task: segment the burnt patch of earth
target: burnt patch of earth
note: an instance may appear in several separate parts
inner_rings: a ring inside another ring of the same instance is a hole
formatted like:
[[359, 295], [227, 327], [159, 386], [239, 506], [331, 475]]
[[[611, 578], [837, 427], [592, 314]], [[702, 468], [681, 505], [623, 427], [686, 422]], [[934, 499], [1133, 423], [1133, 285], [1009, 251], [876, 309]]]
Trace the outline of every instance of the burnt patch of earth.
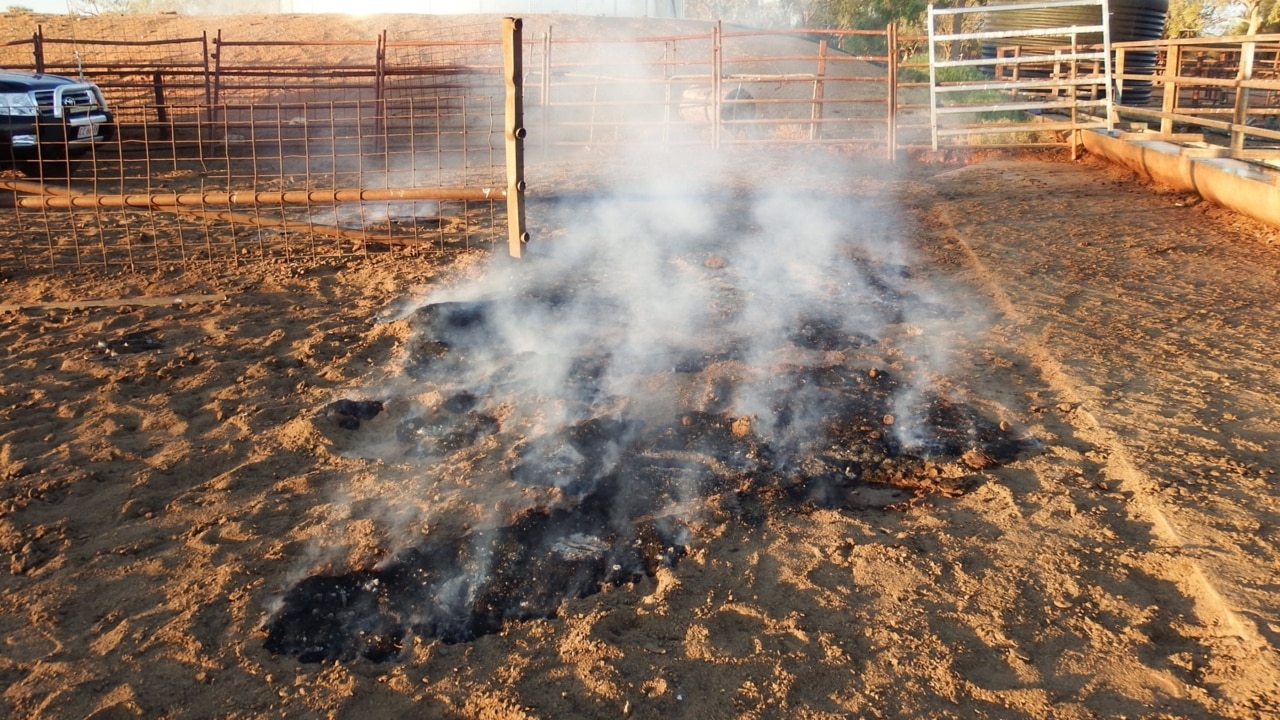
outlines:
[[124, 354], [130, 354], [146, 352], [160, 349], [164, 346], [158, 335], [158, 331], [151, 329], [144, 329], [126, 333], [118, 337], [97, 342], [96, 349], [109, 357], [113, 357]]
[[[505, 437], [501, 427], [486, 427], [514, 449], [508, 473], [513, 482], [558, 488], [561, 500], [553, 506], [530, 508], [502, 523], [486, 528], [438, 527], [429, 537], [372, 567], [343, 574], [310, 576], [292, 587], [267, 627], [266, 650], [308, 662], [363, 659], [375, 662], [395, 661], [412, 636], [457, 644], [500, 631], [506, 623], [554, 616], [565, 599], [589, 596], [605, 587], [635, 583], [677, 563], [696, 536], [694, 529], [705, 518], [756, 525], [771, 514], [817, 506], [855, 511], [905, 505], [923, 496], [961, 493], [978, 481], [960, 457], [976, 448], [997, 462], [1006, 462], [1028, 447], [967, 405], [932, 395], [922, 424], [939, 423], [929, 446], [907, 447], [888, 430], [885, 417], [900, 383], [889, 374], [824, 367], [781, 374], [775, 380], [775, 401], [784, 404], [799, 386], [815, 389], [803, 413], [820, 412], [820, 431], [809, 444], [782, 447], [761, 425], [721, 412], [690, 411], [658, 424], [623, 415], [589, 418], [532, 440]], [[465, 439], [485, 401], [467, 394], [448, 397], [435, 412], [441, 428], [456, 428], [431, 437], [461, 437], [456, 448], [426, 441], [438, 455], [464, 451]], [[424, 441], [402, 437], [411, 446]], [[794, 407], [779, 416], [802, 412]]]
[[[267, 626], [266, 650], [311, 662], [364, 658], [378, 663], [397, 659], [410, 635], [456, 643], [497, 632], [508, 622], [554, 616], [564, 599], [586, 597], [606, 587], [634, 583], [666, 566], [674, 566], [694, 539], [692, 518], [720, 514], [753, 525], [769, 514], [812, 505], [854, 510], [905, 503], [928, 494], [961, 492], [976, 481], [955, 456], [926, 458], [897, 452], [894, 444], [863, 430], [876, 420], [866, 412], [834, 422], [822, 440], [834, 448], [780, 468], [770, 445], [752, 432], [735, 432], [732, 418], [713, 414], [688, 414], [651, 433], [623, 420], [583, 422], [546, 441], [552, 455], [572, 447], [575, 465], [560, 467], [559, 460], [526, 456], [511, 471], [519, 482], [564, 486], [566, 474], [573, 479], [562, 505], [525, 510], [507, 524], [482, 529], [446, 528], [372, 568], [336, 575], [316, 575], [299, 582], [284, 597], [282, 608]], [[1007, 461], [1025, 445], [1010, 439], [990, 445], [983, 451], [1000, 462]], [[972, 412], [964, 406], [953, 406], [953, 417]], [[606, 465], [614, 471], [591, 478]], [[617, 454], [608, 464], [600, 455]]]
[[480, 529], [445, 531], [399, 553], [377, 567], [339, 575], [316, 575], [299, 582], [284, 596], [283, 607], [268, 626], [265, 646], [270, 652], [295, 656], [302, 662], [345, 661], [360, 657], [376, 662], [396, 659], [410, 634], [456, 644], [499, 631], [506, 622], [553, 616], [563, 599], [592, 595], [604, 586], [635, 582], [662, 567], [674, 565], [687, 543], [690, 532], [681, 517], [654, 510], [670, 507], [701, 475], [679, 463], [632, 458], [626, 469], [603, 479], [571, 505], [528, 509], [506, 525]]
[[[586, 597], [606, 587], [635, 583], [678, 561], [705, 522], [757, 524], [774, 514], [824, 507], [856, 512], [908, 506], [930, 496], [961, 494], [982, 480], [977, 472], [1012, 460], [1030, 445], [973, 406], [902, 370], [891, 327], [903, 324], [901, 305], [911, 302], [908, 271], [855, 258], [848, 283], [829, 282], [831, 297], [775, 325], [762, 345], [733, 291], [701, 294], [712, 307], [698, 332], [627, 334], [628, 303], [586, 283], [508, 297], [433, 303], [410, 314], [414, 332], [405, 349], [405, 402], [390, 397], [381, 415], [343, 446], [359, 457], [363, 433], [376, 460], [429, 463], [457, 475], [458, 488], [483, 506], [488, 488], [532, 498], [535, 505], [492, 518], [483, 527], [440, 518], [427, 536], [372, 565], [346, 573], [313, 575], [291, 587], [267, 627], [266, 649], [308, 662], [362, 658], [375, 662], [395, 660], [413, 637], [457, 643], [500, 631], [507, 623], [554, 616], [566, 599]], [[344, 405], [340, 416], [360, 419], [357, 409]]]

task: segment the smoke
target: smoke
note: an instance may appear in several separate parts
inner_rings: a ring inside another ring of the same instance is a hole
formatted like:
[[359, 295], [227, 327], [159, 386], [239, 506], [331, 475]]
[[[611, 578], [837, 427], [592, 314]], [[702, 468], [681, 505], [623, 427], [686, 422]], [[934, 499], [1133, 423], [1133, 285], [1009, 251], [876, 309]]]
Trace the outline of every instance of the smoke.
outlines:
[[908, 234], [881, 170], [817, 154], [652, 154], [622, 158], [593, 192], [531, 192], [529, 214], [534, 239], [523, 261], [494, 253], [483, 272], [397, 303], [382, 319], [413, 328], [389, 377], [353, 393], [377, 400], [335, 402], [321, 417], [352, 437], [349, 454], [382, 460], [396, 470], [394, 512], [378, 516], [393, 544], [374, 566], [342, 576], [315, 575], [295, 584], [273, 611], [267, 647], [305, 659], [394, 659], [410, 634], [463, 642], [517, 619], [553, 615], [563, 599], [592, 593], [603, 584], [631, 582], [675, 561], [717, 496], [772, 486], [837, 505], [858, 476], [902, 455], [960, 455], [978, 432], [964, 411], [941, 399], [934, 381], [947, 373], [948, 338], [965, 319], [958, 303], [918, 274]]
[[[272, 650], [310, 657], [380, 656], [400, 643], [405, 629], [463, 641], [514, 618], [551, 615], [563, 598], [589, 593], [601, 583], [630, 581], [673, 559], [728, 478], [789, 488], [816, 478], [813, 499], [835, 497], [841, 484], [889, 456], [960, 452], [976, 427], [939, 438], [939, 424], [965, 424], [964, 413], [939, 401], [935, 380], [947, 373], [948, 338], [966, 319], [959, 303], [919, 275], [909, 235], [884, 165], [826, 153], [668, 151], [638, 141], [616, 145], [632, 152], [606, 160], [588, 151], [574, 171], [596, 177], [588, 191], [575, 190], [551, 177], [531, 177], [529, 216], [533, 240], [523, 261], [494, 254], [484, 272], [395, 304], [382, 321], [408, 323], [414, 330], [389, 378], [356, 393], [385, 403], [349, 452], [391, 462], [415, 477], [396, 489], [404, 498], [399, 515], [382, 520], [398, 529], [430, 527], [427, 539], [407, 532], [380, 564], [346, 579], [299, 583], [286, 598], [268, 640]], [[352, 633], [319, 650], [305, 640], [334, 630], [316, 625], [317, 588], [368, 588], [372, 573], [376, 588], [362, 622], [383, 635]]]
[[[545, 476], [545, 484], [580, 491], [610, 473], [639, 435], [692, 412], [746, 419], [779, 467], [794, 467], [823, 437], [822, 427], [837, 410], [838, 399], [796, 369], [861, 364], [858, 351], [877, 346], [888, 335], [911, 337], [902, 327], [939, 307], [910, 277], [911, 256], [890, 199], [837, 193], [795, 184], [797, 175], [832, 177], [832, 168], [812, 166], [827, 159], [806, 155], [807, 168], [761, 154], [746, 166], [687, 154], [628, 159], [620, 181], [590, 194], [532, 196], [535, 239], [527, 259], [517, 263], [499, 257], [480, 279], [428, 293], [400, 313], [421, 328], [411, 344], [410, 374], [443, 397], [474, 397], [473, 413], [502, 417], [500, 436], [512, 438], [521, 462], [515, 477]], [[930, 368], [899, 373], [896, 427], [917, 432], [920, 424], [908, 420], [927, 389], [914, 386], [911, 379], [931, 377]], [[587, 421], [608, 424], [607, 439], [585, 449], [565, 433]], [[909, 354], [921, 363], [942, 365], [948, 351], [934, 339]], [[448, 347], [445, 357], [425, 358], [432, 348]], [[475, 421], [465, 413], [455, 419], [461, 426]], [[702, 376], [721, 379], [713, 388]]]

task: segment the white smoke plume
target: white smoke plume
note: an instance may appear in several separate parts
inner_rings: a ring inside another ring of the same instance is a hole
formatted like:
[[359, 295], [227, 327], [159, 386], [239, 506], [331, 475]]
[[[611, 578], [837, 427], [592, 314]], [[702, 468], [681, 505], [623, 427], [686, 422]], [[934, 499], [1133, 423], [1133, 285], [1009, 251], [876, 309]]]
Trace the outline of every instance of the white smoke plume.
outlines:
[[[416, 330], [392, 379], [354, 394], [385, 401], [386, 409], [367, 455], [413, 468], [421, 479], [398, 489], [425, 518], [397, 517], [399, 528], [439, 527], [459, 505], [417, 497], [464, 496], [482, 515], [428, 548], [409, 538], [373, 570], [347, 578], [309, 578], [305, 588], [364, 588], [368, 574], [415, 597], [395, 599], [396, 617], [373, 613], [366, 622], [464, 640], [510, 618], [553, 612], [558, 598], [588, 592], [590, 583], [625, 581], [671, 558], [704, 508], [700, 495], [725, 473], [781, 484], [813, 475], [848, 480], [856, 461], [832, 460], [857, 432], [876, 439], [879, 457], [930, 453], [932, 379], [944, 373], [960, 304], [917, 278], [911, 238], [891, 195], [886, 165], [845, 155], [809, 152], [772, 153], [750, 144], [719, 151], [667, 150], [635, 140], [610, 157], [592, 149], [570, 158], [573, 182], [559, 184], [548, 170], [534, 171], [528, 200], [532, 239], [525, 259], [516, 261], [495, 252], [481, 276], [431, 290], [388, 313], [388, 320], [410, 322]], [[350, 639], [318, 651], [293, 640], [335, 630], [312, 627], [306, 598], [297, 589], [273, 629], [272, 650], [309, 657], [384, 656], [384, 647], [399, 647], [403, 630], [387, 631], [375, 648]], [[540, 572], [569, 584], [552, 590], [533, 583]], [[511, 606], [498, 610], [497, 592], [513, 595]], [[867, 428], [866, 407], [879, 414]]]

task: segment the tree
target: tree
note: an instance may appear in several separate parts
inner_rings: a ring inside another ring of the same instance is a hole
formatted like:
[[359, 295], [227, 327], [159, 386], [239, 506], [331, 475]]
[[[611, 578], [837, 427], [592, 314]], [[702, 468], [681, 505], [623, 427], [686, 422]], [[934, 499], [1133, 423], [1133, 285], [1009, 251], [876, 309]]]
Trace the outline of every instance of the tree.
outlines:
[[1280, 0], [1170, 0], [1164, 36], [1168, 38], [1228, 35], [1241, 35], [1280, 32]]
[[1245, 22], [1244, 34], [1253, 35], [1263, 31], [1269, 23], [1275, 24], [1280, 18], [1280, 8], [1275, 0], [1245, 0], [1241, 3], [1243, 7], [1243, 18]]
[[685, 11], [688, 17], [725, 20], [729, 22], [760, 27], [780, 28], [799, 27], [828, 27], [825, 17], [828, 0], [688, 0]]
[[795, 21], [794, 26], [808, 28], [827, 28], [833, 26], [833, 19], [831, 11], [831, 4], [829, 0], [779, 0], [782, 4], [786, 5], [791, 16]]
[[1170, 0], [1164, 31], [1164, 38], [1177, 38], [1198, 37], [1213, 34], [1215, 28], [1219, 28], [1223, 25], [1230, 3], [1223, 0]]
[[831, 0], [831, 11], [837, 27], [851, 29], [882, 29], [892, 22], [896, 22], [919, 25], [929, 4], [928, 0]]

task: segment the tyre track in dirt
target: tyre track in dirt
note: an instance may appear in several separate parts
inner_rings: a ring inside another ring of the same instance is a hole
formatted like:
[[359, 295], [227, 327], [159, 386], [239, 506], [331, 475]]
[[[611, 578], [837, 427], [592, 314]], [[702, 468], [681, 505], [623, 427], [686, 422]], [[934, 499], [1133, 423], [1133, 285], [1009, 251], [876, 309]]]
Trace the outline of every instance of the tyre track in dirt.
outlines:
[[1280, 257], [1268, 244], [1275, 231], [1135, 183], [1110, 168], [1023, 160], [987, 163], [939, 174], [929, 183], [938, 194], [928, 213], [963, 250], [978, 280], [1017, 331], [1023, 351], [1047, 383], [1071, 406], [1065, 417], [1078, 436], [1104, 452], [1102, 488], [1121, 493], [1133, 517], [1145, 519], [1164, 562], [1147, 563], [1190, 599], [1202, 624], [1202, 638], [1216, 656], [1204, 675], [1229, 703], [1274, 711], [1277, 697], [1277, 588], [1273, 581], [1280, 555], [1265, 538], [1277, 521], [1273, 489], [1276, 372], [1266, 352], [1280, 316], [1269, 306]]

